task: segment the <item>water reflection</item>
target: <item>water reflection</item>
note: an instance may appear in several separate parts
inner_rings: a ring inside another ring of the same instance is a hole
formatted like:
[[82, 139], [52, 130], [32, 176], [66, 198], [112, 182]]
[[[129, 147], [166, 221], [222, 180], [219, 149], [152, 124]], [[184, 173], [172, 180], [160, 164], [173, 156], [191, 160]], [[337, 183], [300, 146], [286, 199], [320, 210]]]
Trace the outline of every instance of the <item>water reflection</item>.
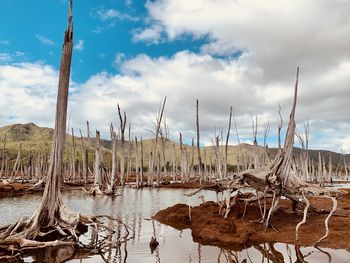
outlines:
[[[117, 230], [114, 237], [106, 237], [111, 245], [103, 248], [85, 249], [78, 250], [74, 247], [53, 248], [36, 251], [26, 257], [24, 262], [81, 262], [85, 263], [96, 262], [113, 262], [117, 263], [128, 262], [134, 263], [140, 262], [144, 263], [151, 262], [173, 263], [184, 262], [216, 263], [269, 262], [288, 262], [292, 263], [313, 262], [348, 262], [350, 255], [349, 251], [309, 247], [300, 247], [292, 245], [279, 243], [269, 243], [246, 247], [245, 249], [238, 251], [203, 245], [193, 242], [190, 230], [179, 231], [149, 219], [158, 211], [177, 203], [183, 203], [194, 206], [201, 202], [198, 198], [187, 198], [182, 194], [189, 190], [171, 189], [145, 189], [137, 190], [129, 188], [124, 188], [122, 196], [99, 196], [93, 197], [80, 192], [72, 192], [64, 193], [64, 199], [68, 206], [77, 211], [87, 214], [106, 214], [120, 219], [131, 227], [127, 241], [117, 246], [111, 244], [125, 235], [125, 229], [119, 224], [109, 225]], [[0, 226], [15, 221], [24, 216], [30, 216], [37, 207], [41, 199], [40, 195], [30, 195], [28, 196], [0, 199]], [[96, 238], [93, 232], [88, 232], [81, 240], [88, 245], [90, 240]], [[152, 236], [160, 243], [152, 253], [149, 244]], [[206, 200], [216, 200], [216, 195], [212, 192], [203, 192]]]

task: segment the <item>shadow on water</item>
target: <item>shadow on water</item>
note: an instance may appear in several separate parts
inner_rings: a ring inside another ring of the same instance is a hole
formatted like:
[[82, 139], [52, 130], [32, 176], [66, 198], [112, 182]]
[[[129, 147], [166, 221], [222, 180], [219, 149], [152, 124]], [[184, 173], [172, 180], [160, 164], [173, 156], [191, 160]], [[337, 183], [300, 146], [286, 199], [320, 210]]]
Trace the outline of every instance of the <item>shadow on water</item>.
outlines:
[[[113, 236], [102, 236], [98, 238], [105, 238], [113, 245], [100, 248], [78, 248], [73, 246], [48, 248], [30, 251], [26, 254], [25, 262], [47, 262], [51, 263], [70, 262], [114, 262], [119, 263], [128, 262], [135, 263], [160, 262], [164, 263], [193, 262], [207, 263], [211, 262], [224, 263], [228, 262], [234, 263], [269, 262], [277, 263], [288, 262], [292, 263], [315, 262], [349, 262], [350, 255], [349, 251], [340, 249], [336, 250], [327, 248], [301, 247], [289, 244], [277, 243], [268, 243], [250, 246], [238, 251], [195, 243], [192, 238], [191, 231], [187, 229], [180, 231], [150, 219], [158, 211], [178, 203], [183, 203], [191, 205], [198, 205], [201, 201], [196, 198], [187, 198], [182, 194], [189, 190], [175, 189], [147, 189], [137, 190], [129, 188], [124, 188], [122, 196], [111, 197], [103, 196], [92, 197], [81, 192], [72, 191], [64, 193], [64, 199], [68, 206], [77, 211], [87, 214], [107, 214], [117, 218], [128, 224], [131, 228], [127, 241], [115, 247], [115, 242], [125, 235], [125, 230], [120, 224], [110, 225], [116, 231]], [[39, 204], [41, 196], [37, 194], [13, 198], [0, 198], [0, 225], [10, 223], [24, 216], [30, 216]], [[90, 241], [95, 238], [94, 233], [89, 232], [80, 238], [80, 241], [88, 246]], [[214, 192], [205, 192], [205, 200], [217, 200]], [[159, 244], [151, 252], [150, 242], [152, 237], [156, 239]]]

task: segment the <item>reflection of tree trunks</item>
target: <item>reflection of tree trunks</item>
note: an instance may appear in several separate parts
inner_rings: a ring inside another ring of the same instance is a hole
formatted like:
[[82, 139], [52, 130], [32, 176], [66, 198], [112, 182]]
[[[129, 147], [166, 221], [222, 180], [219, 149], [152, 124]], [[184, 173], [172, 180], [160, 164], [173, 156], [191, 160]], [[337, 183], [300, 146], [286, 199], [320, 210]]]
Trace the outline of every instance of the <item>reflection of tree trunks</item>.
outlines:
[[300, 246], [296, 245], [294, 246], [295, 250], [295, 253], [297, 258], [295, 262], [296, 263], [307, 263], [309, 262], [305, 261], [304, 256], [301, 251], [300, 248]]
[[283, 254], [275, 249], [273, 243], [268, 243], [265, 245], [264, 243], [262, 248], [260, 245], [255, 245], [254, 248], [260, 252], [263, 256], [265, 258], [269, 261], [270, 261], [274, 263], [282, 263], [286, 262], [284, 260]]

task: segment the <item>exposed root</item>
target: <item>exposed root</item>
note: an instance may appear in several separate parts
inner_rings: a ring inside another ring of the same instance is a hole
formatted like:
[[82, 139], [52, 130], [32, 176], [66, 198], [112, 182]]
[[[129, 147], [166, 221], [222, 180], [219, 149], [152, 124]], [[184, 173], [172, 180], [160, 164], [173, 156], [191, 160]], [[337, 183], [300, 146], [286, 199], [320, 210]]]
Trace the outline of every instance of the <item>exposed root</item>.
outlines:
[[[22, 255], [25, 251], [43, 248], [59, 246], [73, 246], [78, 247], [80, 246], [94, 248], [102, 248], [106, 246], [119, 245], [129, 236], [129, 231], [130, 227], [118, 220], [107, 215], [93, 216], [82, 215], [67, 208], [62, 204], [60, 204], [57, 219], [54, 225], [50, 227], [46, 227], [40, 226], [38, 218], [38, 211], [36, 211], [30, 219], [22, 218], [17, 223], [0, 228], [0, 257], [12, 256], [18, 253]], [[105, 220], [109, 222], [118, 222], [116, 223], [125, 227], [125, 236], [116, 241], [110, 242], [106, 245], [106, 237], [110, 237], [117, 231], [109, 224]], [[94, 234], [94, 238], [89, 245], [82, 245], [79, 241], [79, 236], [87, 232], [89, 227]], [[106, 233], [105, 238], [97, 233]]]
[[300, 226], [306, 222], [307, 213], [310, 205], [309, 201], [305, 196], [303, 193], [303, 197], [306, 203], [305, 207], [304, 208], [303, 217], [302, 221], [297, 224], [295, 232], [296, 237], [296, 241], [298, 241], [299, 240], [298, 233]]
[[276, 198], [276, 193], [274, 192], [273, 198], [270, 209], [269, 210], [268, 215], [264, 223], [264, 225], [265, 229], [270, 226], [272, 226], [271, 224], [271, 220], [273, 213], [277, 210], [279, 201], [280, 200], [280, 196], [277, 196]]
[[331, 211], [327, 217], [325, 221], [325, 226], [326, 232], [324, 236], [320, 238], [316, 244], [316, 246], [323, 240], [328, 237], [329, 233], [329, 221], [334, 212], [336, 211], [337, 207], [337, 199], [335, 197], [325, 196], [326, 198], [330, 198], [332, 200], [333, 206]]

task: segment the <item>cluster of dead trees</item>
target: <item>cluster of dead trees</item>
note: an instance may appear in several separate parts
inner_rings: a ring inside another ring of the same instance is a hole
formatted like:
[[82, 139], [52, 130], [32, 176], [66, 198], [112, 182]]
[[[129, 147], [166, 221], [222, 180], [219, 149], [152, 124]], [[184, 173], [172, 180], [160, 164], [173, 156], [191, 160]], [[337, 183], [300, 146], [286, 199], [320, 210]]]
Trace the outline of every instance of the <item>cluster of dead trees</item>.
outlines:
[[[196, 145], [193, 137], [191, 147], [185, 144], [181, 132], [179, 136], [179, 157], [176, 150], [178, 146], [174, 144], [172, 157], [166, 156], [166, 145], [170, 143], [168, 136], [168, 129], [164, 115], [166, 99], [161, 103], [154, 125], [154, 138], [149, 153], [145, 154], [142, 136], [132, 139], [131, 125], [128, 126], [128, 141], [126, 137], [127, 117], [118, 104], [119, 130], [110, 125], [111, 148], [109, 152], [110, 162], [106, 162], [102, 149], [99, 130], [95, 132], [95, 136], [91, 136], [89, 125], [87, 122], [87, 139], [80, 133], [81, 161], [77, 161], [77, 142], [72, 129], [72, 144], [68, 160], [64, 162], [66, 135], [67, 109], [70, 73], [73, 45], [72, 0], [70, 4], [67, 29], [65, 33], [60, 67], [53, 142], [49, 158], [45, 159], [44, 155], [35, 158], [31, 156], [29, 162], [25, 165], [21, 160], [22, 152], [21, 145], [11, 172], [5, 155], [6, 139], [3, 140], [1, 176], [8, 178], [12, 183], [19, 176], [21, 180], [34, 178], [44, 184], [44, 193], [39, 207], [30, 218], [24, 218], [13, 224], [0, 228], [0, 258], [5, 254], [15, 255], [20, 254], [25, 250], [54, 246], [68, 245], [79, 246], [79, 236], [90, 228], [93, 234], [90, 247], [117, 246], [128, 238], [128, 227], [116, 219], [106, 216], [86, 216], [71, 210], [65, 206], [61, 196], [62, 181], [74, 183], [81, 179], [85, 185], [92, 180], [92, 186], [88, 193], [109, 195], [116, 194], [117, 185], [124, 185], [132, 180], [136, 187], [149, 186], [158, 186], [167, 179], [184, 183], [191, 181], [206, 182], [214, 182], [220, 184], [222, 191], [227, 191], [226, 206], [223, 215], [227, 216], [236, 199], [231, 195], [236, 194], [242, 189], [248, 187], [256, 191], [256, 197], [246, 202], [263, 201], [261, 212], [261, 221], [266, 227], [271, 226], [271, 217], [278, 207], [279, 201], [283, 196], [304, 205], [304, 217], [296, 228], [296, 239], [298, 239], [298, 229], [306, 220], [309, 204], [308, 197], [313, 196], [329, 198], [333, 200], [333, 208], [325, 221], [326, 233], [319, 242], [329, 234], [328, 221], [338, 205], [336, 199], [340, 191], [326, 189], [306, 182], [306, 180], [331, 180], [333, 173], [333, 166], [330, 159], [327, 169], [324, 155], [319, 155], [318, 167], [309, 161], [308, 152], [309, 124], [305, 125], [304, 133], [297, 133], [303, 149], [299, 161], [293, 156], [294, 137], [296, 133], [295, 112], [297, 97], [299, 68], [297, 72], [293, 104], [290, 115], [283, 149], [280, 142], [282, 118], [278, 126], [279, 148], [275, 158], [270, 155], [266, 143], [270, 128], [269, 124], [265, 125], [264, 138], [264, 146], [259, 147], [257, 138], [260, 119], [252, 116], [253, 137], [254, 147], [249, 153], [240, 147], [236, 159], [237, 163], [234, 169], [229, 169], [228, 145], [231, 129], [232, 118], [234, 124], [238, 141], [239, 135], [232, 108], [230, 110], [227, 134], [224, 138], [222, 129], [215, 133], [210, 153], [200, 147], [200, 133], [199, 100], [196, 101]], [[124, 226], [126, 235], [115, 240], [111, 238], [115, 231], [115, 224]], [[89, 164], [90, 153], [86, 143], [92, 143], [94, 151], [93, 166]], [[108, 233], [101, 242], [98, 238], [100, 231]], [[348, 176], [348, 166], [344, 157], [344, 173]], [[267, 205], [266, 198], [272, 198], [270, 206]], [[146, 171], [144, 163], [148, 163]], [[171, 158], [171, 164], [166, 161]]]
[[[107, 148], [101, 141], [100, 131], [90, 132], [90, 122], [87, 121], [85, 137], [80, 129], [80, 137], [75, 136], [73, 127], [71, 130], [70, 143], [65, 145], [62, 177], [64, 182], [70, 185], [85, 186], [93, 184], [95, 189], [92, 193], [100, 193], [105, 192], [114, 193], [116, 187], [131, 184], [137, 187], [150, 186], [158, 186], [166, 182], [177, 182], [186, 183], [191, 181], [206, 182], [212, 182], [226, 178], [232, 174], [265, 166], [271, 163], [275, 157], [281, 150], [281, 140], [282, 118], [280, 114], [280, 121], [278, 125], [278, 135], [279, 149], [270, 149], [267, 144], [270, 130], [270, 121], [264, 126], [260, 125], [260, 116], [251, 116], [253, 145], [241, 144], [240, 137], [232, 107], [229, 112], [228, 127], [225, 135], [223, 129], [215, 130], [210, 147], [201, 147], [200, 136], [199, 100], [195, 104], [196, 138], [191, 138], [191, 145], [184, 143], [183, 134], [179, 132], [179, 144], [169, 140], [169, 130], [164, 113], [166, 97], [160, 106], [154, 125], [154, 129], [149, 131], [154, 135], [154, 139], [144, 141], [141, 134], [138, 138], [131, 129], [131, 124], [127, 122], [127, 114], [117, 104], [119, 127], [110, 126], [110, 141], [111, 146]], [[309, 122], [306, 122], [301, 131], [296, 130], [296, 136], [301, 146], [300, 150], [293, 154], [293, 168], [301, 179], [306, 181], [320, 183], [344, 180], [348, 180], [350, 165], [345, 155], [343, 153], [340, 159], [333, 163], [331, 152], [318, 151], [318, 159], [311, 158], [309, 147], [309, 139], [310, 135]], [[50, 149], [49, 143], [43, 139], [45, 151], [35, 152], [31, 150], [25, 154], [20, 143], [16, 157], [12, 159], [7, 155], [6, 134], [1, 140], [1, 158], [0, 177], [10, 182], [28, 182], [35, 183], [44, 179], [49, 169]], [[229, 140], [233, 129], [238, 142], [238, 146], [229, 146]], [[259, 146], [258, 141], [259, 129], [263, 130], [263, 144]]]

